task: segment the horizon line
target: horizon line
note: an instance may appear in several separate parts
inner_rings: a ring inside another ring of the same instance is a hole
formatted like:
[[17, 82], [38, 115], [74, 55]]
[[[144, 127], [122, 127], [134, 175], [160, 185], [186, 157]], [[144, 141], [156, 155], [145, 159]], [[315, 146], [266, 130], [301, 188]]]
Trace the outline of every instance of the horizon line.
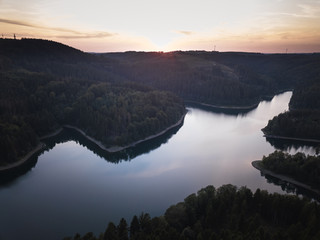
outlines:
[[103, 51], [99, 52], [91, 51], [85, 51], [67, 44], [59, 41], [49, 39], [24, 37], [17, 38], [15, 33], [14, 32], [13, 37], [5, 37], [2, 33], [2, 36], [0, 36], [0, 39], [11, 40], [23, 40], [27, 39], [32, 40], [39, 40], [55, 42], [81, 51], [85, 53], [94, 54], [98, 54], [119, 53], [128, 53], [132, 52], [139, 53], [165, 53], [186, 52], [197, 52], [218, 53], [238, 53], [257, 54], [261, 54], [270, 55], [274, 54], [289, 55], [300, 54], [304, 55], [319, 54], [320, 52], [288, 52], [288, 48], [287, 50], [286, 48], [284, 52], [269, 52], [247, 51], [234, 50], [224, 51], [212, 50], [196, 49], [182, 50], [180, 49], [168, 51], [158, 50], [136, 50], [114, 51]]

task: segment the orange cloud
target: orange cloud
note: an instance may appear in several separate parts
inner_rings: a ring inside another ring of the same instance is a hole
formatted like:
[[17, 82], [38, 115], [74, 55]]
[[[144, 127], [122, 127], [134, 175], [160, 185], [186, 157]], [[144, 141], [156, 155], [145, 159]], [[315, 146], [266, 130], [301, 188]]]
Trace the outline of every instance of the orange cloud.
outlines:
[[[66, 28], [62, 28], [46, 26], [39, 25], [31, 23], [24, 21], [20, 21], [0, 18], [0, 23], [14, 25], [22, 27], [28, 27], [40, 30], [46, 30], [56, 32], [52, 35], [51, 33], [51, 37], [57, 38], [70, 39], [77, 39], [102, 38], [111, 37], [117, 35], [116, 33], [112, 33], [99, 31], [100, 32], [94, 31], [96, 32], [86, 32], [78, 31]], [[68, 35], [61, 35], [58, 33], [68, 33]]]

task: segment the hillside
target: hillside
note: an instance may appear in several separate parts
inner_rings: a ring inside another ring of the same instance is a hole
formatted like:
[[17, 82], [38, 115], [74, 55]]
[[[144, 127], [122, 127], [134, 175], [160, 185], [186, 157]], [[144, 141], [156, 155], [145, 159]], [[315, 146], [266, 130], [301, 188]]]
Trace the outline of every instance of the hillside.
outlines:
[[109, 59], [113, 59], [117, 61], [117, 65], [113, 68], [116, 73], [131, 81], [142, 83], [159, 89], [172, 91], [187, 101], [199, 102], [216, 105], [235, 106], [246, 106], [256, 104], [263, 98], [273, 96], [274, 94], [287, 89], [293, 89], [299, 84], [304, 82], [306, 78], [313, 78], [319, 74], [319, 70], [320, 54], [274, 54], [242, 53], [232, 52], [228, 53], [197, 51], [184, 52], [178, 51], [169, 53], [155, 52], [148, 53], [142, 52], [108, 53], [102, 55]]
[[[257, 103], [262, 99], [285, 89], [295, 89], [291, 103], [291, 108], [299, 108], [312, 113], [310, 118], [315, 127], [319, 126], [318, 113], [314, 119], [314, 109], [318, 108], [319, 98], [315, 86], [318, 86], [320, 54], [285, 54], [227, 53], [197, 51], [164, 53], [160, 52], [137, 52], [90, 54], [53, 41], [34, 39], [0, 39], [0, 130], [1, 134], [0, 145], [1, 164], [15, 161], [35, 147], [40, 137], [58, 129], [65, 124], [76, 126], [103, 143], [105, 146], [124, 145], [161, 131], [176, 122], [183, 116], [185, 110], [182, 100], [215, 105], [249, 107]], [[304, 111], [301, 120], [305, 126], [306, 115]], [[277, 124], [281, 130], [291, 125]], [[312, 127], [310, 132], [318, 132], [314, 127]], [[312, 109], [304, 109], [311, 104]]]
[[[300, 82], [293, 91], [293, 95], [290, 101], [289, 106], [289, 111], [281, 114], [275, 117], [269, 121], [267, 126], [261, 130], [268, 136], [271, 137], [286, 137], [317, 140], [320, 141], [320, 97], [319, 93], [320, 87], [320, 66], [315, 70], [319, 71], [319, 75], [315, 77], [306, 78], [304, 82]], [[306, 73], [306, 77], [309, 75]]]
[[104, 146], [123, 146], [158, 133], [179, 121], [183, 117], [185, 110], [182, 100], [170, 93], [156, 90], [136, 83], [127, 83], [123, 81], [119, 81], [105, 70], [106, 61], [100, 61], [98, 57], [77, 50], [58, 43], [40, 40], [12, 40], [0, 39], [0, 82], [1, 86], [0, 93], [0, 165], [7, 165], [17, 161], [37, 146], [40, 137], [55, 131], [65, 125], [72, 125], [82, 130], [88, 135], [103, 143]]

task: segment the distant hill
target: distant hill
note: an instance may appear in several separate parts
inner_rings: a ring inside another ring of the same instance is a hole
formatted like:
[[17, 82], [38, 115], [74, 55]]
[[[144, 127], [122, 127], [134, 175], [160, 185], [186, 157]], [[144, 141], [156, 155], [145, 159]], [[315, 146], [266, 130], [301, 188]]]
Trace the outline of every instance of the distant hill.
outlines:
[[23, 39], [19, 40], [5, 39], [0, 39], [0, 68], [9, 67], [20, 67], [32, 71], [46, 73], [64, 77], [72, 77], [93, 81], [121, 82], [132, 81], [158, 89], [171, 91], [186, 101], [190, 101], [216, 105], [237, 106], [245, 106], [255, 104], [265, 97], [272, 96], [282, 90], [293, 89], [299, 84], [303, 84], [308, 79], [312, 79], [320, 74], [320, 54], [269, 54], [232, 52], [180, 51], [166, 53], [160, 52], [134, 52], [95, 54], [90, 54], [53, 41], [34, 39]]
[[186, 52], [178, 51], [169, 53], [153, 52], [148, 53], [142, 52], [136, 52], [114, 53], [103, 54], [106, 58], [116, 60], [118, 65], [114, 67], [115, 72], [128, 80], [137, 82], [161, 89], [172, 91], [187, 101], [201, 102], [216, 105], [231, 105], [242, 106], [251, 105], [258, 102], [266, 96], [272, 96], [277, 92], [289, 89], [294, 89], [297, 84], [304, 82], [306, 78], [312, 78], [319, 74], [319, 70], [320, 54], [270, 54], [227, 52], [228, 53], [197, 51], [190, 51]]
[[186, 111], [181, 99], [171, 93], [161, 91], [135, 83], [129, 83], [113, 74], [106, 59], [80, 51], [58, 43], [43, 40], [29, 39], [16, 40], [0, 39], [0, 165], [9, 165], [17, 161], [37, 146], [40, 137], [51, 133], [65, 125], [71, 125], [80, 129], [90, 136], [101, 142], [105, 147], [116, 146], [124, 146], [161, 132], [180, 121]]
[[47, 40], [22, 38], [24, 39], [19, 40], [5, 39], [1, 39], [0, 44], [0, 51], [1, 55], [12, 57], [23, 58], [30, 58], [34, 59], [36, 58], [57, 60], [64, 61], [69, 61], [73, 62], [77, 60], [89, 57], [89, 55], [79, 50], [63, 44], [58, 42]]
[[[95, 54], [86, 53], [57, 42], [37, 39], [0, 39], [0, 154], [6, 162], [14, 161], [35, 147], [40, 136], [50, 133], [64, 124], [75, 125], [107, 145], [117, 144], [122, 145], [161, 131], [181, 118], [185, 109], [182, 100], [215, 105], [247, 107], [257, 103], [261, 100], [285, 89], [295, 89], [290, 106], [304, 110], [312, 105], [312, 115], [319, 105], [319, 95], [314, 89], [318, 89], [320, 72], [320, 54], [286, 54], [228, 53], [197, 51], [179, 51], [166, 53], [158, 52], [134, 52]], [[318, 118], [310, 118], [313, 126], [320, 126]], [[302, 123], [298, 126], [311, 126], [304, 123], [306, 115], [300, 114]], [[287, 129], [290, 125], [276, 124], [281, 129]], [[271, 127], [266, 132], [274, 132]], [[299, 127], [300, 132], [304, 132], [303, 128]], [[290, 115], [288, 119], [294, 120]]]

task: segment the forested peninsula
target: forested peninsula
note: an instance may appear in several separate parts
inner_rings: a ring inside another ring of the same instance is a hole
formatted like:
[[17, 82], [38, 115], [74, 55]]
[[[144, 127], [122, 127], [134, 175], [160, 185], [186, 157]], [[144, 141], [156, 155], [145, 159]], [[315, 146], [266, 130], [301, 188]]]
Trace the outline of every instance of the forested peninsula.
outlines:
[[[185, 113], [184, 101], [217, 106], [240, 108], [256, 105], [259, 101], [286, 89], [293, 89], [304, 84], [305, 77], [304, 72], [308, 73], [307, 79], [313, 79], [319, 70], [320, 54], [266, 54], [233, 52], [227, 53], [198, 51], [154, 52], [96, 53], [86, 53], [57, 42], [37, 39], [1, 39], [0, 40], [0, 154], [1, 158], [0, 165], [7, 165], [17, 161], [37, 146], [41, 137], [56, 131], [64, 125], [70, 125], [78, 128], [107, 147], [114, 146], [124, 146], [160, 132], [179, 121]], [[312, 80], [305, 85], [311, 87]], [[311, 121], [315, 122], [312, 114]], [[294, 96], [298, 96], [294, 90]]]
[[[1, 158], [0, 165], [7, 166], [15, 163], [39, 145], [40, 138], [53, 132], [65, 125], [72, 125], [82, 130], [89, 136], [100, 141], [105, 147], [123, 146], [159, 133], [180, 121], [185, 113], [185, 108], [182, 100], [178, 97], [171, 93], [157, 90], [137, 83], [122, 81], [109, 80], [107, 72], [96, 70], [101, 62], [93, 56], [79, 51], [58, 43], [40, 40], [12, 40], [0, 39], [0, 79], [1, 83], [0, 114], [0, 154]], [[89, 65], [92, 60], [97, 65]], [[87, 72], [93, 71], [92, 76]], [[104, 75], [105, 81], [101, 80]]]
[[320, 209], [319, 204], [306, 199], [291, 195], [269, 194], [267, 191], [258, 189], [253, 194], [249, 188], [244, 187], [238, 188], [232, 185], [223, 185], [217, 189], [212, 186], [208, 186], [198, 191], [197, 194], [192, 194], [185, 198], [183, 202], [178, 203], [168, 208], [163, 216], [151, 218], [148, 213], [142, 213], [138, 216], [133, 216], [129, 226], [126, 220], [122, 218], [118, 224], [111, 222], [106, 225], [106, 230], [97, 237], [91, 232], [83, 235], [75, 234], [74, 237], [66, 237], [65, 240], [83, 240], [87, 239], [94, 240], [132, 240], [137, 239], [182, 240], [191, 239], [200, 240], [204, 239], [213, 240], [220, 239], [229, 240], [233, 239], [242, 240], [254, 240], [258, 239], [265, 240], [281, 239], [285, 240], [289, 239], [294, 240], [306, 239], [315, 240], [320, 238]]
[[[257, 168], [263, 171], [265, 169], [270, 171], [275, 174], [280, 174], [294, 180], [287, 180], [296, 185], [300, 186], [304, 188], [312, 191], [319, 195], [320, 191], [320, 156], [307, 156], [303, 153], [297, 153], [293, 155], [279, 151], [275, 151], [267, 156], [263, 156], [262, 161], [259, 161], [255, 164]], [[281, 181], [286, 179], [283, 179], [280, 177]]]
[[320, 71], [320, 61], [318, 61], [313, 71], [304, 73], [306, 73], [304, 80], [299, 82], [295, 88], [289, 104], [289, 111], [280, 114], [269, 121], [267, 126], [262, 130], [267, 137], [275, 138], [284, 137], [294, 139], [300, 139], [307, 141], [320, 142]]

